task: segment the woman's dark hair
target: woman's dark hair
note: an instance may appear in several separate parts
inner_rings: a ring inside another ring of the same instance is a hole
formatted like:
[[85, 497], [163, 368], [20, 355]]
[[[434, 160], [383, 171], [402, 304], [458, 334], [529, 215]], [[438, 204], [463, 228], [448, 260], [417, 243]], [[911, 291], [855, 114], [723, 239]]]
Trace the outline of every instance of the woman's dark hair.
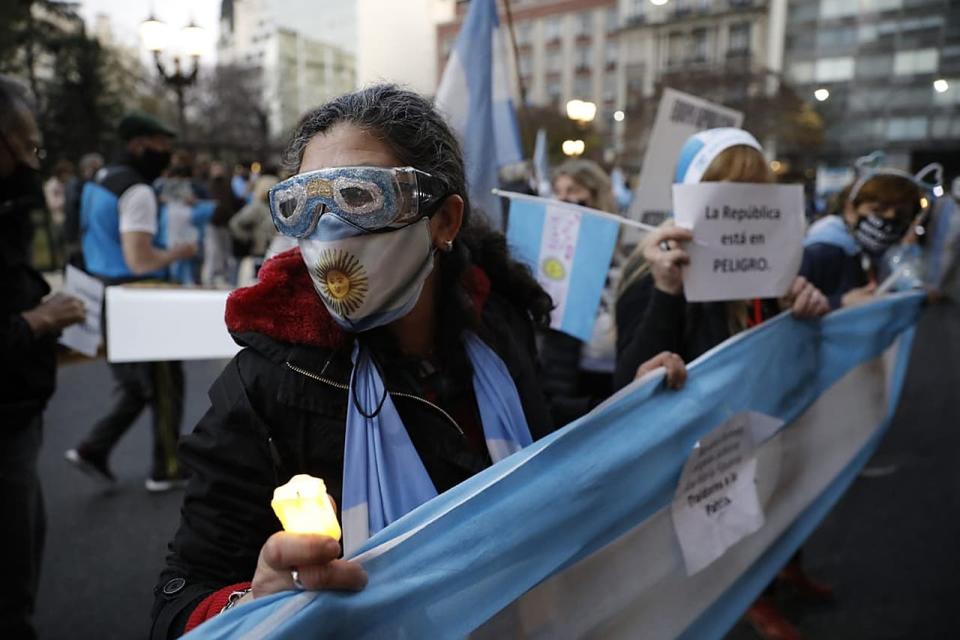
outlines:
[[291, 172], [298, 172], [307, 143], [316, 135], [325, 133], [338, 124], [348, 123], [373, 135], [390, 147], [402, 166], [410, 166], [430, 174], [442, 182], [446, 193], [460, 195], [465, 202], [462, 228], [450, 252], [439, 253], [441, 350], [449, 339], [459, 341], [463, 328], [475, 326], [476, 312], [464, 282], [466, 271], [474, 263], [484, 270], [497, 294], [528, 315], [539, 325], [547, 325], [552, 302], [526, 267], [510, 258], [504, 235], [491, 230], [471, 209], [461, 147], [449, 126], [426, 98], [391, 84], [380, 84], [338, 97], [302, 117], [283, 160]]

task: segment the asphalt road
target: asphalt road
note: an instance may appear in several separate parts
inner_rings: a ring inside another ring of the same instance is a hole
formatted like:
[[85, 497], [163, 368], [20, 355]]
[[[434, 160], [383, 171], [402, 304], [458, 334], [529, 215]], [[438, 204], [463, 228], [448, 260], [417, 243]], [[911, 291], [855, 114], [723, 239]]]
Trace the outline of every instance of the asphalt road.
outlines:
[[[957, 636], [954, 607], [960, 592], [957, 542], [960, 538], [960, 477], [956, 458], [960, 448], [960, 310], [951, 304], [929, 309], [922, 320], [903, 397], [892, 429], [869, 467], [872, 477], [861, 477], [806, 544], [806, 564], [812, 574], [835, 585], [839, 602], [830, 607], [804, 607], [785, 599], [782, 603], [789, 616], [809, 638], [854, 640], [947, 638]], [[106, 493], [63, 461], [63, 452], [75, 444], [108, 405], [111, 389], [109, 371], [103, 361], [65, 366], [60, 370], [59, 388], [46, 414], [46, 438], [40, 464], [48, 513], [46, 553], [36, 621], [42, 639], [129, 640], [147, 635], [153, 584], [163, 562], [166, 544], [176, 527], [181, 494], [148, 495], [142, 486], [149, 465], [149, 425], [145, 414], [116, 449], [111, 465], [120, 480], [115, 490]], [[223, 363], [195, 362], [186, 365], [188, 390], [185, 429], [190, 429], [207, 407], [206, 391]], [[756, 637], [747, 627], [737, 627], [729, 636], [736, 640]]]

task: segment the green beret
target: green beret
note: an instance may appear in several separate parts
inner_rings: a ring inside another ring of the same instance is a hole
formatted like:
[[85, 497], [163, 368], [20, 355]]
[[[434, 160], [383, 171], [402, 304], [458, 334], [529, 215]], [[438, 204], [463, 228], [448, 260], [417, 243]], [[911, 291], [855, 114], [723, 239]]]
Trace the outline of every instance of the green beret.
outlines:
[[123, 141], [128, 141], [136, 137], [143, 136], [165, 135], [171, 137], [176, 137], [175, 131], [167, 127], [154, 117], [144, 112], [131, 112], [123, 116], [118, 127], [118, 134]]

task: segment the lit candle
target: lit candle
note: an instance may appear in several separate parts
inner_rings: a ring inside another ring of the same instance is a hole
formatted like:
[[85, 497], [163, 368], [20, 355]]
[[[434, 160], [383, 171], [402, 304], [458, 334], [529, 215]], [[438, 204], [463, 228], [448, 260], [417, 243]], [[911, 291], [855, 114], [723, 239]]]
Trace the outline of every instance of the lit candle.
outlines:
[[304, 474], [292, 476], [288, 483], [275, 489], [271, 506], [286, 531], [296, 533], [310, 533], [326, 535], [337, 540], [341, 539], [341, 529], [332, 504], [328, 497], [324, 480]]

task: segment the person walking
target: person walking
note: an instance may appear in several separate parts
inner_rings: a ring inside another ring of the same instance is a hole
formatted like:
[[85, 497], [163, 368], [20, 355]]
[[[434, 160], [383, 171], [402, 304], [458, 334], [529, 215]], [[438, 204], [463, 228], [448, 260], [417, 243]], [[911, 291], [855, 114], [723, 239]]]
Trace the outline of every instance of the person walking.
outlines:
[[30, 621], [34, 606], [45, 533], [45, 517], [37, 464], [42, 435], [42, 414], [56, 383], [56, 335], [65, 327], [84, 320], [85, 309], [81, 300], [59, 293], [43, 300], [51, 290], [41, 275], [30, 264], [33, 229], [30, 214], [45, 203], [39, 173], [39, 132], [25, 89], [7, 77], [0, 74], [0, 511], [4, 518], [0, 560], [4, 575], [0, 583], [0, 638], [35, 638], [35, 632]]
[[[158, 210], [157, 196], [150, 185], [169, 164], [174, 133], [148, 114], [132, 113], [121, 119], [118, 132], [127, 147], [116, 164], [107, 167], [84, 189], [81, 207], [82, 244], [87, 270], [107, 284], [166, 279], [168, 265], [196, 254], [196, 244], [184, 243], [165, 249], [156, 245]], [[146, 480], [147, 491], [164, 491], [183, 485], [176, 450], [183, 410], [184, 379], [181, 362], [145, 362], [141, 363], [111, 363], [110, 367], [117, 384], [117, 399], [111, 411], [98, 422], [78, 446], [65, 452], [66, 460], [103, 481], [116, 482], [107, 462], [112, 449], [147, 405], [152, 409], [154, 438], [152, 474]]]

